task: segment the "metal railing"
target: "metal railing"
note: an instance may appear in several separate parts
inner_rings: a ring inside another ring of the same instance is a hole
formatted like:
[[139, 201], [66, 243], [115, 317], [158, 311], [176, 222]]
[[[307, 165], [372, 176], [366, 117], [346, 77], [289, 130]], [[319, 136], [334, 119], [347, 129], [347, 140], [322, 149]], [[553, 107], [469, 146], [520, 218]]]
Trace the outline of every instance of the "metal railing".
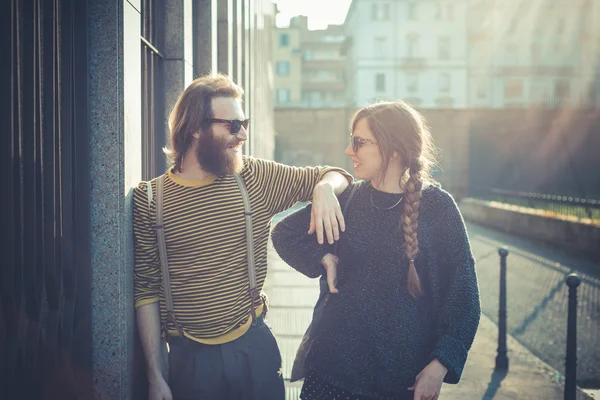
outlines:
[[534, 192], [517, 191], [493, 188], [486, 194], [480, 194], [475, 197], [511, 204], [514, 205], [542, 210], [546, 210], [550, 214], [570, 216], [574, 216], [581, 219], [585, 218], [593, 220], [600, 220], [600, 200], [563, 195], [534, 193]]

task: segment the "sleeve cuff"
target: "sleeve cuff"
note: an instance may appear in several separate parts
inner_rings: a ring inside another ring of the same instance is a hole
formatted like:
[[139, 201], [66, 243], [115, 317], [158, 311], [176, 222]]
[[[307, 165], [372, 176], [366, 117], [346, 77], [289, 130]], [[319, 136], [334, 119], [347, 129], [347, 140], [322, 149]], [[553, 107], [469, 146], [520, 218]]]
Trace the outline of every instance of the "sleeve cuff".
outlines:
[[137, 309], [142, 306], [154, 303], [159, 301], [159, 296], [155, 297], [144, 299], [137, 300], [135, 304], [135, 309]]
[[460, 380], [464, 366], [466, 362], [468, 352], [464, 345], [458, 340], [448, 335], [444, 335], [439, 340], [436, 348], [431, 357], [431, 359], [437, 359], [449, 370], [444, 379], [444, 383], [454, 384], [458, 383]]
[[338, 172], [344, 176], [348, 181], [349, 184], [353, 184], [354, 180], [353, 176], [348, 173], [348, 172], [341, 168], [335, 167], [324, 167], [318, 177], [318, 181], [320, 181], [326, 173], [331, 172]]

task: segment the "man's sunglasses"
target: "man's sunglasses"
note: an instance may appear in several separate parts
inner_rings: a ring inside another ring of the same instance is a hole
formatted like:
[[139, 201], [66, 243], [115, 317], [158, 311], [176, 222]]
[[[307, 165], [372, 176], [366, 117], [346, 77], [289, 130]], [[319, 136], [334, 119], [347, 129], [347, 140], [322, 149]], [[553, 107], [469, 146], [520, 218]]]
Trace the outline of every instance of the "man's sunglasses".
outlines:
[[246, 129], [248, 128], [249, 123], [249, 119], [241, 120], [230, 120], [214, 118], [204, 120], [211, 123], [225, 123], [229, 124], [230, 128], [230, 132], [233, 136], [234, 135], [238, 134], [242, 126]]
[[350, 135], [352, 148], [355, 153], [363, 146], [368, 143], [374, 144], [378, 144], [376, 142], [370, 139], [360, 138], [362, 137], [356, 137], [352, 135]]

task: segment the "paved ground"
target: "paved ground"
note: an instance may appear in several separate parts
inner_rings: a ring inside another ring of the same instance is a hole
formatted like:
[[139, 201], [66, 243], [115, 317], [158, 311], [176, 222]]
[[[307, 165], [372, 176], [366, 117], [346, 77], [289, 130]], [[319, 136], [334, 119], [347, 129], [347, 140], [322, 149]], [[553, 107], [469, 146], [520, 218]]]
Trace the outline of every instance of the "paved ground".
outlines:
[[[536, 243], [523, 243], [510, 236], [505, 237], [476, 226], [469, 226], [474, 252], [478, 262], [478, 268], [484, 314], [466, 367], [463, 379], [459, 385], [445, 385], [442, 398], [453, 399], [562, 399], [562, 376], [557, 367], [547, 364], [513, 338], [509, 337], [510, 372], [504, 377], [493, 372], [497, 338], [497, 326], [488, 316], [494, 319], [497, 313], [498, 273], [497, 245], [507, 245], [510, 251], [508, 283], [509, 287], [509, 329], [517, 335], [518, 339], [529, 347], [528, 340], [537, 350], [537, 354], [562, 366], [564, 354], [564, 332], [566, 328], [566, 294], [564, 287], [564, 276], [572, 270], [573, 259], [551, 251], [542, 256], [526, 246]], [[289, 377], [292, 362], [300, 339], [310, 321], [314, 304], [318, 295], [317, 280], [311, 280], [294, 271], [278, 258], [272, 248], [269, 253], [269, 275], [264, 289], [270, 297], [271, 310], [268, 318], [282, 350], [284, 376]], [[586, 273], [593, 270], [596, 266], [583, 263], [577, 266], [583, 273], [582, 296], [584, 300], [580, 308], [579, 329], [580, 359], [587, 360], [593, 373], [598, 363], [595, 353], [600, 347], [594, 344], [598, 338], [588, 331], [597, 329], [598, 297], [598, 279]], [[287, 399], [298, 399], [301, 383], [288, 384]], [[579, 392], [578, 398], [585, 398], [584, 392]], [[595, 347], [588, 346], [589, 340]], [[590, 299], [588, 293], [594, 294]]]
[[574, 271], [583, 279], [578, 291], [579, 300], [577, 329], [578, 349], [578, 381], [581, 386], [586, 387], [600, 388], [600, 266], [541, 244], [471, 224], [467, 224], [477, 265], [483, 312], [497, 323], [499, 284], [499, 259], [497, 248], [505, 245], [510, 251], [507, 261], [507, 305], [509, 333], [535, 354], [563, 374], [566, 346], [568, 288], [565, 284], [566, 276]]

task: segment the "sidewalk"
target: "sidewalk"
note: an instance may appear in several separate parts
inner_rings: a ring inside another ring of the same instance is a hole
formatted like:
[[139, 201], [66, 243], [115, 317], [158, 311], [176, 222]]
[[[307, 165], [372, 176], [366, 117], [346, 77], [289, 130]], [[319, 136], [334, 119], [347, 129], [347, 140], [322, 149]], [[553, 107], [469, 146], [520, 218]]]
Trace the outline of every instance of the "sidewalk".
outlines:
[[[444, 385], [441, 395], [442, 399], [480, 400], [497, 399], [540, 400], [563, 399], [563, 389], [560, 374], [555, 370], [535, 356], [509, 335], [508, 342], [510, 370], [503, 376], [494, 372], [498, 330], [496, 324], [483, 314], [461, 381], [458, 385]], [[312, 318], [312, 310], [318, 296], [318, 282], [308, 278], [293, 270], [278, 257], [274, 249], [270, 245], [268, 258], [269, 272], [264, 288], [270, 300], [269, 322], [277, 339], [282, 354], [284, 378], [289, 379], [292, 363], [300, 340]], [[301, 382], [291, 383], [287, 382], [287, 400], [295, 400], [299, 398]], [[580, 391], [577, 398], [582, 400], [591, 398]]]

